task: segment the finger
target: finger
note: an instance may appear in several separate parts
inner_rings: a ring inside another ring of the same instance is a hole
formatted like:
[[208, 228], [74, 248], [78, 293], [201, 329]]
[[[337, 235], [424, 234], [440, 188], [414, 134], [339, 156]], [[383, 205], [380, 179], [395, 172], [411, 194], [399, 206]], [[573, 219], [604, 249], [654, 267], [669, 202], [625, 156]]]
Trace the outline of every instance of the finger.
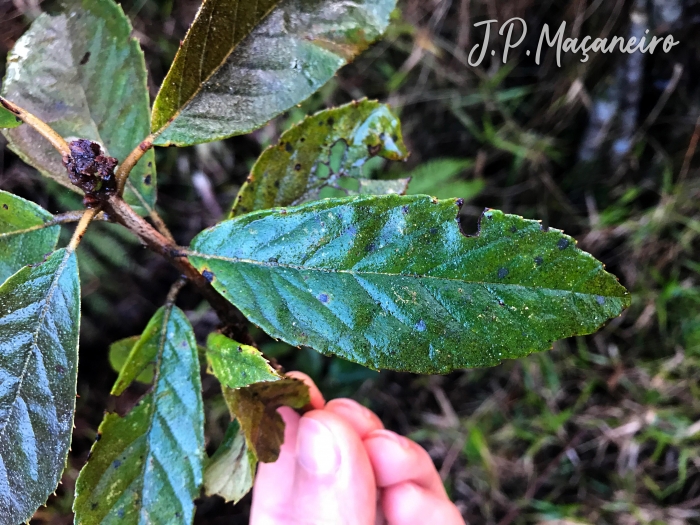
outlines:
[[338, 415], [344, 419], [355, 431], [362, 440], [371, 432], [383, 428], [382, 422], [372, 411], [353, 400], [345, 398], [331, 400], [326, 404], [325, 409]]
[[389, 525], [423, 525], [427, 523], [446, 525], [465, 525], [465, 522], [456, 506], [447, 499], [436, 495], [427, 489], [410, 482], [405, 482], [384, 489], [382, 499], [382, 509]]
[[303, 381], [309, 388], [310, 402], [311, 407], [318, 410], [323, 408], [325, 404], [325, 399], [312, 379], [305, 373], [297, 371], [286, 372], [287, 376]]
[[435, 495], [446, 498], [446, 493], [439, 475], [428, 453], [416, 443], [406, 438], [388, 430], [375, 430], [366, 437], [364, 443], [373, 468], [378, 487], [382, 488], [409, 481], [429, 490]]
[[259, 463], [253, 491], [253, 496], [251, 514], [251, 523], [259, 523], [252, 518], [254, 517], [268, 514], [270, 510], [286, 504], [292, 498], [296, 465], [296, 452], [298, 427], [301, 417], [292, 409], [288, 407], [280, 407], [278, 411], [285, 423], [284, 441], [281, 447], [278, 460], [273, 463]]
[[[376, 508], [376, 486], [371, 466], [361, 439], [349, 424], [337, 414], [324, 410], [316, 410], [308, 413], [300, 420], [296, 451], [297, 465], [294, 493], [299, 515], [304, 516], [305, 523], [348, 523], [367, 524], [374, 523]], [[353, 521], [347, 521], [351, 516]]]

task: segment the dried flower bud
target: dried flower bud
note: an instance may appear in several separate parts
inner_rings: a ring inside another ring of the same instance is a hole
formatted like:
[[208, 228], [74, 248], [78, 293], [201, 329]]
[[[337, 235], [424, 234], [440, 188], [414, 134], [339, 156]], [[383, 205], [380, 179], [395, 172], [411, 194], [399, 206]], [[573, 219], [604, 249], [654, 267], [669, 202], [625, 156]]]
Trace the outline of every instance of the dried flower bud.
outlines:
[[85, 192], [84, 205], [89, 209], [97, 206], [103, 201], [116, 193], [117, 189], [116, 179], [114, 173], [118, 160], [105, 154], [99, 143], [85, 139], [78, 139], [69, 143], [71, 154], [63, 158], [63, 163], [67, 170], [70, 181]]

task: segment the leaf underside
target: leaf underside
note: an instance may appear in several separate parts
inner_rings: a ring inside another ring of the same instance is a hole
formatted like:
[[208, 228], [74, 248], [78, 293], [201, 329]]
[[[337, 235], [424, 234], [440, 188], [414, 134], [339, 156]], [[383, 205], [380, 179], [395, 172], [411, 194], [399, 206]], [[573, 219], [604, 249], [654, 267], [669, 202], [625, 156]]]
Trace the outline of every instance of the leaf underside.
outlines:
[[0, 190], [0, 284], [13, 274], [26, 265], [40, 262], [44, 256], [54, 250], [58, 241], [60, 226], [56, 225], [47, 227], [53, 217], [50, 213], [34, 203]]
[[[154, 144], [186, 146], [251, 132], [281, 113], [306, 99], [332, 78], [336, 71], [365, 49], [385, 31], [396, 0], [359, 0], [352, 2], [338, 2], [334, 0], [260, 0], [254, 10], [241, 0], [206, 0], [203, 5], [182, 46], [154, 104], [153, 115], [153, 131], [160, 133]], [[220, 36], [214, 39], [207, 37], [210, 33]]]
[[204, 440], [203, 431], [203, 411], [197, 349], [192, 328], [183, 312], [175, 307], [164, 307], [157, 312], [132, 350], [111, 393], [118, 395], [155, 360], [155, 379], [151, 389], [124, 418], [114, 413], [107, 413], [98, 430], [99, 439], [92, 448], [90, 458], [78, 477], [74, 507], [76, 523], [87, 525], [109, 523], [127, 524], [152, 523], [156, 524], [191, 523], [194, 512], [193, 500], [198, 496], [202, 480]]
[[257, 460], [254, 453], [250, 452], [247, 446], [245, 437], [241, 431], [238, 421], [234, 420], [230, 424], [227, 430], [223, 441], [212, 457], [210, 458], [204, 471], [204, 482], [205, 492], [208, 496], [219, 495], [227, 502], [231, 501], [235, 504], [243, 498], [252, 488], [256, 470]]
[[[130, 36], [131, 26], [121, 8], [110, 0], [67, 0], [64, 11], [55, 15], [43, 14], [36, 19], [28, 30], [17, 42], [8, 56], [7, 71], [2, 90], [3, 96], [39, 117], [65, 138], [84, 138], [100, 142], [109, 154], [121, 161], [148, 135], [150, 128], [149, 100], [147, 91], [145, 61], [138, 42]], [[24, 160], [42, 173], [74, 191], [79, 191], [69, 180], [60, 156], [47, 141], [28, 125], [3, 132], [8, 139], [10, 148]], [[127, 185], [126, 200], [144, 213], [154, 207], [156, 175], [154, 152], [149, 150], [132, 171]]]
[[[289, 206], [316, 199], [321, 189], [335, 183], [340, 176], [362, 177], [362, 165], [371, 158], [378, 156], [394, 161], [406, 159], [407, 153], [402, 137], [399, 119], [387, 105], [373, 101], [363, 100], [335, 108], [321, 111], [309, 117], [282, 134], [277, 144], [266, 149], [254, 165], [246, 183], [242, 186], [232, 209], [231, 217], [278, 206]], [[365, 188], [397, 193], [405, 192], [405, 185], [394, 181], [372, 181], [387, 184], [369, 185], [365, 184]], [[339, 145], [344, 148], [337, 163], [332, 162], [332, 152]], [[328, 172], [321, 175], [321, 168]]]
[[213, 286], [264, 331], [293, 345], [307, 345], [375, 369], [391, 369], [422, 373], [445, 373], [458, 368], [488, 366], [550, 348], [556, 339], [591, 333], [630, 304], [629, 293], [591, 256], [575, 247], [575, 241], [558, 230], [544, 230], [538, 222], [488, 209], [481, 218], [479, 235], [466, 237], [459, 229], [456, 200], [439, 201], [427, 196], [391, 196], [330, 199], [293, 208], [256, 212], [224, 222], [198, 235], [191, 244], [190, 262], [212, 279]]
[[79, 279], [75, 254], [62, 249], [53, 253], [41, 264], [24, 268], [8, 279], [0, 288], [0, 525], [14, 525], [26, 521], [56, 488], [64, 468], [71, 440], [76, 396], [77, 362], [80, 303]]

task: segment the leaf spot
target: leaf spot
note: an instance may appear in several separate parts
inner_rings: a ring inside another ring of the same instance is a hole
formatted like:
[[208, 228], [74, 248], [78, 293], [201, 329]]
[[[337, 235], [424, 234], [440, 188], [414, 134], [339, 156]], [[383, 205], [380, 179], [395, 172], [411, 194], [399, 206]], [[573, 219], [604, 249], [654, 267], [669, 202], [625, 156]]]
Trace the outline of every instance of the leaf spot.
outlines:
[[202, 273], [203, 277], [210, 283], [212, 282], [214, 278], [214, 273], [209, 270], [204, 270]]
[[416, 323], [415, 327], [419, 332], [423, 332], [426, 331], [427, 327], [425, 321], [421, 319], [418, 323]]
[[86, 52], [82, 58], [79, 63], [81, 65], [85, 65], [89, 60], [91, 55], [90, 51]]
[[509, 273], [508, 269], [506, 268], [500, 268], [498, 271], [498, 278], [502, 279], [506, 277]]
[[597, 303], [600, 305], [604, 305], [605, 301], [605, 299], [603, 296], [597, 295], [596, 298]]
[[324, 293], [320, 293], [318, 297], [319, 301], [325, 304], [328, 303], [329, 299], [328, 295]]
[[570, 243], [568, 239], [564, 238], [563, 238], [558, 241], [557, 246], [559, 250], [563, 250], [567, 248], [568, 247]]
[[540, 256], [536, 256], [538, 257], [535, 257], [534, 261], [538, 267], [539, 266], [543, 264], [543, 262], [544, 262], [542, 257]]
[[146, 185], [150, 185], [152, 180], [152, 178], [151, 174], [147, 174], [144, 178], [144, 184]]
[[3, 208], [4, 210], [8, 210], [9, 208], [7, 204], [3, 204]]

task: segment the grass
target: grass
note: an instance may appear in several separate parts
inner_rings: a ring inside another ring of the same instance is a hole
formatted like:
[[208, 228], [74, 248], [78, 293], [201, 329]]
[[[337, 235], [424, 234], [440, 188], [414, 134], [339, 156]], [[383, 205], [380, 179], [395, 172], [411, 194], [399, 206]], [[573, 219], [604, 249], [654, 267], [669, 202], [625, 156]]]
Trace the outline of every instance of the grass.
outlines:
[[[632, 30], [634, 2], [450, 0], [431, 2], [404, 0], [386, 37], [305, 104], [252, 135], [183, 150], [158, 151], [160, 206], [179, 241], [186, 244], [200, 229], [216, 220], [205, 203], [212, 198], [226, 211], [258, 153], [305, 112], [367, 96], [389, 101], [400, 111], [411, 157], [406, 165], [373, 166], [379, 178], [413, 174], [420, 191], [468, 199], [463, 218], [473, 225], [485, 206], [541, 220], [578, 238], [579, 246], [601, 259], [633, 294], [633, 306], [596, 335], [557, 342], [551, 351], [495, 367], [427, 377], [389, 372], [374, 373], [345, 362], [269, 341], [263, 333], [255, 333], [259, 343], [287, 367], [308, 371], [328, 396], [352, 395], [376, 411], [388, 427], [413, 437], [430, 451], [451, 495], [470, 524], [700, 524], [700, 176], [697, 145], [700, 136], [698, 8], [688, 2], [681, 18], [651, 5], [646, 13], [651, 30], [669, 31], [682, 43], [673, 54], [646, 55], [640, 70], [627, 55], [600, 55], [583, 64], [571, 56], [558, 68], [549, 53], [540, 67], [521, 53], [529, 46], [534, 49], [543, 23], [556, 27], [564, 20], [587, 36], [623, 35]], [[95, 233], [89, 247], [94, 256], [81, 271], [90, 284], [81, 352], [80, 400], [71, 462], [59, 494], [33, 521], [37, 523], [70, 523], [71, 486], [92, 442], [114, 376], [105, 358], [109, 342], [138, 333], [165, 296], [171, 274], [162, 263], [122, 237]], [[197, 6], [196, 2], [124, 1], [147, 54], [154, 93]], [[485, 18], [507, 19], [514, 16], [526, 18], [531, 35], [506, 64], [487, 60], [479, 69], [465, 65], [468, 51], [481, 37], [470, 24]], [[59, 210], [63, 198], [5, 151], [0, 186]], [[199, 503], [197, 523], [247, 523], [246, 502], [234, 508], [211, 498]], [[221, 438], [225, 416], [214, 381], [204, 382], [209, 405], [210, 448]], [[200, 336], [217, 323], [192, 294], [181, 298]], [[5, 50], [20, 33], [34, 12], [10, 10], [2, 23]], [[201, 171], [213, 189], [195, 191], [191, 174]], [[621, 155], [619, 144], [630, 144]]]

